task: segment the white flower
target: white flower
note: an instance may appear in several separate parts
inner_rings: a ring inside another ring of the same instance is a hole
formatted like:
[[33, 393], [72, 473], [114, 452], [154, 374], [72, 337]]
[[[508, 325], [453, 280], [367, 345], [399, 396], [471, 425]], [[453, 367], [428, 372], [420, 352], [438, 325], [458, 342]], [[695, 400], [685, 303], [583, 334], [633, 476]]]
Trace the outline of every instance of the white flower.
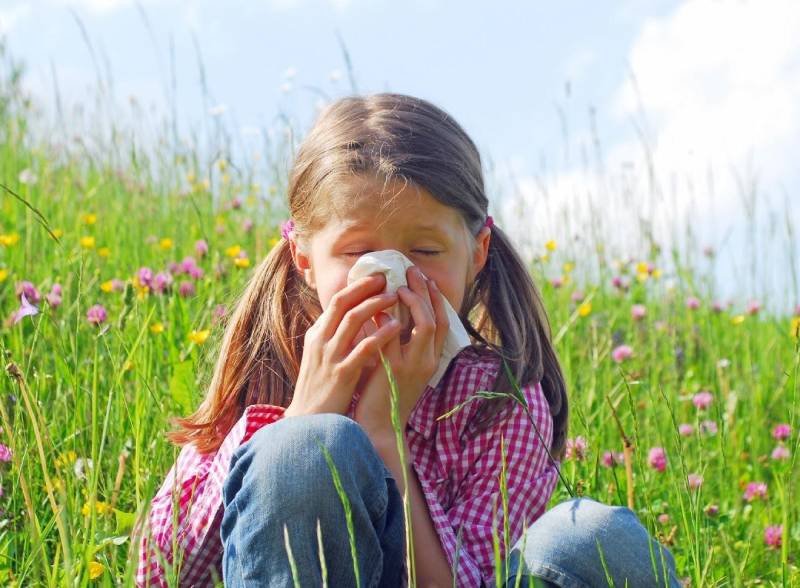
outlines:
[[92, 471], [93, 465], [91, 458], [84, 458], [80, 457], [75, 460], [74, 466], [74, 472], [76, 477], [80, 480], [86, 480], [86, 474], [85, 470]]
[[25, 169], [21, 171], [18, 177], [19, 182], [23, 184], [33, 185], [37, 183], [38, 178], [29, 168], [25, 168]]

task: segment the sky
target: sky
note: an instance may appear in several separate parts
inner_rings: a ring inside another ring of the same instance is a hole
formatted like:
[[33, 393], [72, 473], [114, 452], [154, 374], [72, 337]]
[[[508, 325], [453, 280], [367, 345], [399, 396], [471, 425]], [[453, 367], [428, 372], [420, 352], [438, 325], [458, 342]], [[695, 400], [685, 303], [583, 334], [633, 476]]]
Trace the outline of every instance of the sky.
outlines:
[[[794, 0], [722, 0], [582, 2], [495, 2], [412, 0], [401, 4], [384, 0], [286, 0], [206, 2], [162, 0], [4, 0], [0, 5], [0, 27], [11, 53], [26, 64], [25, 85], [50, 113], [55, 110], [55, 82], [63, 103], [88, 102], [100, 76], [113, 79], [113, 95], [123, 103], [131, 95], [153, 112], [174, 111], [187, 126], [216, 117], [246, 136], [259, 128], [275, 128], [282, 115], [306, 129], [322, 102], [352, 92], [343, 46], [347, 48], [357, 92], [395, 91], [427, 98], [454, 116], [476, 143], [484, 161], [492, 213], [526, 253], [536, 254], [551, 237], [589, 255], [591, 236], [601, 235], [609, 249], [636, 258], [646, 254], [644, 235], [651, 233], [662, 246], [713, 248], [717, 253], [716, 282], [719, 295], [743, 306], [748, 298], [760, 298], [784, 309], [797, 304], [797, 263], [791, 251], [800, 252], [800, 167], [796, 164], [800, 140], [800, 4]], [[198, 61], [203, 64], [207, 97], [203, 93]]]

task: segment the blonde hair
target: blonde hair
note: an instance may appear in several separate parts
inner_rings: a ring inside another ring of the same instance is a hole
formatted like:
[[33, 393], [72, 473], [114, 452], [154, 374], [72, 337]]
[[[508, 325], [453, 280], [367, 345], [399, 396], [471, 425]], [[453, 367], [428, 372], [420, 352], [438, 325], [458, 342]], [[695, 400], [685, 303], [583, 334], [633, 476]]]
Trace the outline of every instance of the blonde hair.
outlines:
[[[441, 203], [457, 210], [471, 234], [476, 235], [483, 225], [488, 206], [479, 152], [471, 139], [451, 116], [425, 99], [394, 93], [380, 93], [367, 96], [346, 96], [326, 106], [298, 149], [289, 177], [288, 203], [297, 239], [308, 239], [333, 215], [355, 204], [347, 192], [348, 180], [357, 175], [409, 182], [422, 187]], [[282, 239], [256, 268], [227, 323], [207, 395], [194, 414], [174, 421], [178, 428], [167, 435], [178, 445], [194, 442], [199, 452], [215, 451], [247, 406], [258, 402], [288, 407], [299, 372], [304, 334], [322, 312], [318, 298], [295, 269], [287, 239]], [[489, 347], [506, 360], [519, 386], [540, 381], [555, 424], [550, 452], [563, 457], [566, 437], [568, 408], [565, 382], [551, 340], [551, 331], [542, 300], [526, 266], [502, 230], [493, 225], [486, 264], [468, 288], [458, 315], [477, 347]], [[472, 435], [487, 429], [501, 410], [512, 407], [513, 399], [483, 399], [468, 428]], [[502, 369], [492, 389], [506, 392], [514, 389]]]

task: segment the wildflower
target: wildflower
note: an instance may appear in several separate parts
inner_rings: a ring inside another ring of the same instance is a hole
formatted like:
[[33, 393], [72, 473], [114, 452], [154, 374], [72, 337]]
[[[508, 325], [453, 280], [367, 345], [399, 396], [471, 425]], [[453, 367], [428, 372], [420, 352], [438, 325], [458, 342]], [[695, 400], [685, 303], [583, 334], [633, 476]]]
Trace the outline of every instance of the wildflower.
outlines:
[[612, 280], [612, 285], [616, 288], [622, 291], [627, 291], [630, 286], [630, 280], [623, 276], [615, 276]]
[[791, 435], [791, 426], [788, 424], [778, 424], [773, 428], [772, 433], [773, 438], [780, 441], [784, 441], [788, 439]]
[[52, 308], [56, 308], [61, 305], [62, 301], [61, 294], [61, 286], [58, 284], [54, 284], [51, 289], [51, 292], [46, 295], [46, 298], [50, 307]]
[[108, 280], [100, 284], [100, 288], [103, 292], [108, 293], [112, 292], [114, 287], [113, 281], [112, 280]]
[[214, 325], [221, 321], [224, 317], [226, 312], [226, 307], [222, 304], [217, 304], [214, 308], [212, 315], [212, 325]]
[[238, 257], [234, 259], [234, 265], [238, 268], [245, 268], [249, 267], [250, 263], [250, 260], [246, 257]]
[[1, 283], [6, 280], [9, 274], [8, 270], [4, 268], [0, 268], [0, 283]]
[[182, 281], [179, 286], [179, 296], [186, 298], [194, 295], [196, 291], [193, 283], [189, 281]]
[[772, 549], [777, 549], [781, 547], [782, 542], [783, 526], [781, 525], [777, 525], [775, 526], [769, 526], [765, 528], [764, 537], [765, 544]]
[[578, 312], [579, 316], [584, 317], [588, 316], [592, 310], [592, 306], [590, 302], [585, 302], [578, 306]]
[[687, 423], [679, 424], [678, 431], [680, 435], [686, 437], [690, 436], [694, 433], [694, 429], [693, 425]]
[[12, 453], [10, 449], [5, 444], [0, 443], [0, 462], [7, 462], [11, 461], [12, 457]]
[[77, 453], [73, 450], [69, 450], [62, 453], [55, 461], [56, 467], [60, 468], [65, 465], [69, 465], [74, 464], [77, 459]]
[[691, 490], [697, 490], [702, 486], [703, 480], [702, 476], [698, 474], [694, 473], [690, 473], [687, 478], [688, 485]]
[[694, 310], [700, 307], [700, 300], [693, 296], [691, 296], [686, 299], [686, 307], [691, 310]]
[[232, 258], [236, 257], [240, 252], [242, 248], [238, 245], [233, 245], [225, 249], [225, 255]]
[[100, 257], [107, 258], [110, 256], [110, 248], [108, 247], [100, 247], [97, 252]]
[[565, 262], [563, 265], [563, 269], [564, 273], [571, 273], [574, 268], [574, 264], [571, 262]]
[[196, 265], [191, 266], [187, 272], [193, 279], [198, 280], [203, 277], [204, 273], [203, 269]]
[[166, 272], [158, 272], [153, 279], [153, 291], [159, 294], [163, 293], [172, 285], [173, 279], [170, 273]]
[[644, 318], [646, 314], [646, 307], [641, 304], [636, 304], [631, 307], [631, 316], [633, 320], [640, 320]]
[[774, 460], [787, 460], [790, 456], [790, 450], [785, 446], [781, 444], [776, 446], [771, 453], [771, 458]]
[[254, 224], [253, 220], [249, 218], [247, 218], [242, 221], [241, 226], [242, 230], [246, 233], [247, 233], [253, 230]]
[[800, 317], [795, 317], [791, 319], [790, 328], [790, 336], [796, 338], [800, 338]]
[[105, 566], [101, 563], [96, 561], [91, 561], [88, 566], [88, 571], [90, 579], [94, 580], [98, 578], [102, 575], [105, 570]]
[[715, 435], [718, 431], [718, 427], [715, 421], [711, 420], [705, 420], [700, 423], [700, 431], [708, 435]]
[[718, 313], [722, 312], [724, 308], [722, 303], [716, 300], [712, 302], [711, 307], [712, 311], [716, 313]]
[[18, 233], [13, 233], [9, 234], [0, 234], [0, 245], [7, 247], [13, 246], [19, 241], [20, 237]]
[[18, 180], [21, 184], [32, 185], [38, 183], [38, 178], [36, 174], [29, 168], [25, 168], [20, 172], [18, 176]]
[[557, 289], [562, 287], [564, 283], [564, 281], [563, 277], [559, 276], [560, 277], [554, 278], [551, 281], [551, 285], [555, 288]]
[[231, 209], [240, 209], [242, 205], [242, 201], [240, 197], [235, 197], [231, 200], [230, 205]]
[[574, 302], [580, 302], [585, 297], [583, 292], [579, 290], [574, 290], [571, 296], [571, 300]]
[[612, 352], [612, 358], [615, 362], [619, 363], [629, 358], [633, 355], [633, 351], [631, 347], [623, 344], [616, 347]]
[[159, 243], [160, 248], [164, 250], [168, 250], [172, 248], [173, 246], [173, 240], [170, 238], [162, 238]]
[[155, 322], [157, 323], [153, 323], [150, 327], [150, 331], [155, 334], [159, 334], [163, 332], [164, 331], [164, 327], [163, 323], [159, 322]]
[[38, 312], [38, 308], [28, 302], [27, 298], [24, 292], [21, 295], [21, 305], [14, 315], [13, 324], [16, 324], [22, 320], [26, 316], [35, 316]]
[[41, 295], [34, 285], [29, 281], [23, 281], [16, 284], [16, 296], [21, 299], [23, 293], [30, 303], [36, 304], [40, 301]]
[[84, 458], [80, 457], [75, 460], [73, 466], [73, 470], [76, 477], [80, 480], [86, 480], [86, 471], [87, 469], [91, 471], [93, 468], [93, 463], [91, 458]]
[[756, 498], [766, 499], [767, 495], [767, 484], [763, 482], [751, 482], [747, 484], [743, 497], [748, 503], [753, 502]]
[[754, 315], [758, 313], [760, 309], [760, 303], [756, 300], [750, 300], [747, 305], [746, 309], [746, 313], [750, 315]]
[[650, 449], [648, 456], [648, 464], [653, 468], [660, 472], [665, 471], [667, 464], [667, 458], [665, 450], [661, 447], [654, 447]]
[[731, 322], [734, 325], [739, 325], [743, 323], [745, 319], [745, 315], [739, 315], [732, 317]]
[[271, 237], [268, 241], [269, 248], [272, 249], [279, 241], [280, 240], [275, 237]]
[[207, 255], [209, 249], [208, 245], [206, 241], [202, 239], [195, 241], [194, 249], [196, 253], [199, 257], [203, 257]]
[[620, 452], [605, 451], [602, 457], [601, 461], [602, 465], [609, 468], [615, 465], [624, 463], [624, 454]]
[[208, 338], [210, 334], [210, 329], [205, 329], [203, 330], [192, 330], [188, 337], [190, 341], [198, 345], [203, 344]]
[[709, 504], [704, 508], [704, 512], [706, 516], [713, 517], [719, 514], [719, 506], [716, 504]]
[[107, 317], [107, 311], [103, 306], [99, 304], [95, 304], [87, 310], [87, 320], [94, 325], [98, 325], [106, 321]]
[[566, 444], [566, 459], [575, 459], [579, 461], [585, 460], [588, 443], [584, 437], [580, 435], [573, 439], [567, 439]]
[[670, 518], [669, 514], [665, 513], [661, 513], [657, 518], [658, 522], [663, 525], [665, 525], [669, 523], [670, 522]]
[[196, 266], [196, 262], [193, 256], [186, 256], [179, 265], [180, 272], [185, 273], [189, 273], [192, 268]]
[[95, 236], [82, 236], [79, 241], [80, 246], [86, 249], [91, 249], [95, 247]]
[[545, 248], [550, 252], [555, 251], [557, 246], [556, 241], [551, 239], [552, 240], [548, 240], [545, 244]]
[[143, 266], [138, 270], [137, 275], [138, 280], [139, 284], [145, 286], [150, 287], [152, 286], [153, 272], [149, 267]]
[[64, 233], [63, 229], [57, 228], [56, 228], [52, 230], [52, 234], [57, 238], [61, 238], [62, 237]]
[[[95, 511], [99, 514], [104, 514], [112, 510], [110, 506], [106, 503], [102, 501], [95, 501]], [[88, 516], [91, 512], [90, 503], [86, 501], [82, 507], [81, 512], [84, 516]]]
[[96, 222], [97, 218], [96, 214], [92, 213], [88, 213], [83, 216], [83, 222], [88, 225], [94, 225]]
[[726, 358], [721, 358], [717, 363], [717, 367], [720, 369], [725, 369], [729, 367], [730, 367], [730, 362], [731, 361]]
[[704, 410], [708, 408], [713, 400], [713, 393], [704, 390], [697, 393], [693, 396], [692, 401], [695, 406], [698, 410]]

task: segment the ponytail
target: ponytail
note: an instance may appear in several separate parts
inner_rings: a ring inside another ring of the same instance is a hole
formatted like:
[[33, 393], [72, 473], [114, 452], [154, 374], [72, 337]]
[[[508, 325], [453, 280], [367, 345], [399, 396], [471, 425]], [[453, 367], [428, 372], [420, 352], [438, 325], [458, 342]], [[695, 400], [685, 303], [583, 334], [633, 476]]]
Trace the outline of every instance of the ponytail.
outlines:
[[[540, 382], [554, 423], [551, 450], [554, 456], [563, 457], [566, 442], [568, 409], [566, 385], [551, 339], [550, 325], [539, 293], [528, 270], [503, 231], [494, 224], [489, 243], [487, 262], [476, 278], [464, 301], [461, 314], [462, 321], [471, 336], [493, 350], [507, 362], [516, 381], [521, 386], [531, 382]], [[512, 406], [516, 400], [509, 398], [501, 401], [484, 403], [468, 427], [473, 435], [489, 427], [496, 414]], [[506, 392], [513, 389], [505, 370], [501, 370], [492, 390]], [[478, 312], [475, 328], [470, 322], [469, 315], [477, 306]]]
[[291, 403], [294, 386], [299, 373], [304, 333], [322, 312], [317, 297], [295, 270], [288, 241], [282, 238], [256, 269], [238, 300], [226, 326], [207, 395], [196, 411], [190, 416], [172, 420], [177, 429], [167, 433], [169, 440], [181, 446], [193, 442], [201, 453], [216, 451], [224, 438], [249, 405], [263, 403], [286, 407]]

